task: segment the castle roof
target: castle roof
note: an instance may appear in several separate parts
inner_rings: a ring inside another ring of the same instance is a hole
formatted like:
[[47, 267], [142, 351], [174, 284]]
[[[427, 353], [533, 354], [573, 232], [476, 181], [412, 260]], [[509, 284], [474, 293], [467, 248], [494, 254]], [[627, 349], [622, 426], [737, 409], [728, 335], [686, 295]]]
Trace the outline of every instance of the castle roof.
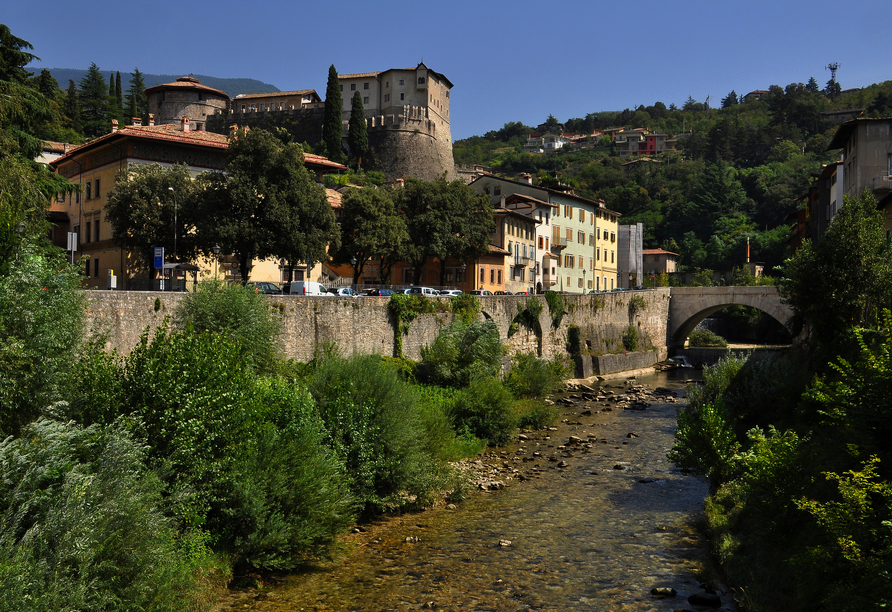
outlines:
[[213, 94], [225, 98], [229, 101], [229, 96], [223, 91], [200, 84], [199, 80], [191, 76], [179, 77], [175, 82], [157, 85], [146, 89], [144, 94], [149, 95], [158, 92], [168, 90], [187, 90], [200, 91]]
[[277, 97], [294, 96], [312, 94], [318, 96], [317, 92], [313, 89], [309, 89], [305, 90], [284, 91], [274, 92], [238, 94], [235, 99], [240, 100], [251, 98], [262, 98]]
[[338, 75], [338, 79], [369, 78], [377, 78], [378, 76], [387, 72], [396, 71], [415, 71], [420, 68], [426, 69], [431, 73], [435, 75], [441, 80], [445, 82], [450, 89], [455, 86], [450, 80], [442, 74], [429, 68], [422, 62], [415, 67], [403, 68], [395, 68], [377, 72], [373, 72], [346, 74]]

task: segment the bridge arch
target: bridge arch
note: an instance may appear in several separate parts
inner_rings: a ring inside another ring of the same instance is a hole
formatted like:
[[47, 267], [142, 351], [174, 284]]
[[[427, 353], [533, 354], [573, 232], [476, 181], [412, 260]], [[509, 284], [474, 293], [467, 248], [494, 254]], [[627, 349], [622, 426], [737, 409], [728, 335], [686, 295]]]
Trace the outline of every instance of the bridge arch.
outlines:
[[667, 343], [671, 346], [679, 347], [702, 320], [714, 313], [732, 305], [743, 305], [756, 308], [766, 313], [788, 329], [793, 313], [789, 306], [782, 302], [776, 287], [768, 286], [731, 286], [727, 287], [673, 287], [670, 291], [669, 322], [667, 332]]

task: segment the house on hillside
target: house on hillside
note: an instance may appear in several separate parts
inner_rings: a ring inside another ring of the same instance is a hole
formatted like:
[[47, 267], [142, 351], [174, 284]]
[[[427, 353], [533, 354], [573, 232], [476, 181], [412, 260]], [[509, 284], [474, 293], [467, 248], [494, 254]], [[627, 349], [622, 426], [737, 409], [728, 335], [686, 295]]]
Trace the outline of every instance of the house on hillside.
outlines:
[[615, 143], [617, 154], [621, 157], [628, 157], [642, 155], [650, 156], [676, 150], [676, 140], [671, 138], [666, 134], [655, 134], [644, 128], [635, 128], [618, 132], [615, 136]]

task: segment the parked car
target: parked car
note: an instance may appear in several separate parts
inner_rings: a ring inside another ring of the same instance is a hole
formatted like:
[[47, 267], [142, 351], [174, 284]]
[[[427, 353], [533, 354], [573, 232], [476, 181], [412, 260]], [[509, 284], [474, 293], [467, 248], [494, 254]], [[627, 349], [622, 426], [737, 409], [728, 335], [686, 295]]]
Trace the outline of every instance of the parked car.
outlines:
[[330, 296], [326, 287], [317, 282], [307, 281], [295, 281], [286, 286], [287, 289], [282, 292], [288, 295], [303, 296]]
[[444, 296], [457, 296], [463, 294], [463, 290], [453, 289], [439, 290], [439, 295]]
[[514, 295], [520, 295], [522, 296], [533, 295], [535, 294], [531, 291], [517, 291], [519, 292], [515, 292]]
[[282, 288], [274, 283], [265, 281], [258, 281], [256, 282], [248, 282], [245, 286], [257, 293], [262, 293], [270, 295], [280, 295], [283, 293]]
[[394, 294], [393, 290], [385, 288], [378, 289], [366, 289], [361, 292], [361, 296], [370, 296], [374, 297], [379, 296], [384, 297], [388, 297]]
[[427, 287], [422, 287], [411, 287], [406, 290], [405, 293], [411, 295], [422, 295], [425, 297], [436, 297], [440, 294], [435, 289]]
[[495, 295], [512, 295], [514, 294], [510, 291], [506, 291], [496, 291], [492, 294]]
[[334, 287], [327, 290], [330, 295], [341, 297], [357, 297], [361, 295], [355, 291], [355, 290], [349, 287]]
[[492, 292], [488, 290], [473, 290], [468, 293], [472, 295], [483, 296], [493, 296]]

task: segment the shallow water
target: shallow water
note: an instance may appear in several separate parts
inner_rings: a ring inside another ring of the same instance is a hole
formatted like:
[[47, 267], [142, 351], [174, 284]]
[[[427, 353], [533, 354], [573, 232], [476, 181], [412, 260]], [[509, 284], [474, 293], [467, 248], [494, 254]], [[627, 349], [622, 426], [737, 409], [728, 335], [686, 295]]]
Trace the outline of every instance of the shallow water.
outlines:
[[[689, 606], [686, 597], [700, 591], [707, 559], [705, 541], [696, 529], [708, 487], [704, 479], [680, 473], [665, 458], [672, 444], [678, 404], [654, 404], [642, 411], [617, 409], [580, 417], [583, 408], [600, 409], [600, 404], [566, 409], [557, 431], [529, 435], [531, 440], [510, 447], [495, 461], [518, 469], [528, 480], [513, 479], [504, 490], [473, 495], [450, 510], [445, 507], [389, 519], [347, 538], [352, 551], [341, 559], [286, 578], [271, 589], [233, 593], [221, 609], [263, 611], [368, 611], [428, 609], [497, 611], [510, 610], [672, 610]], [[571, 434], [585, 439], [591, 434], [592, 449], [559, 449]], [[650, 596], [653, 587], [673, 587], [679, 597], [660, 600]], [[650, 386], [682, 386], [661, 375], [637, 380]], [[733, 605], [729, 596], [722, 597], [726, 609]]]

